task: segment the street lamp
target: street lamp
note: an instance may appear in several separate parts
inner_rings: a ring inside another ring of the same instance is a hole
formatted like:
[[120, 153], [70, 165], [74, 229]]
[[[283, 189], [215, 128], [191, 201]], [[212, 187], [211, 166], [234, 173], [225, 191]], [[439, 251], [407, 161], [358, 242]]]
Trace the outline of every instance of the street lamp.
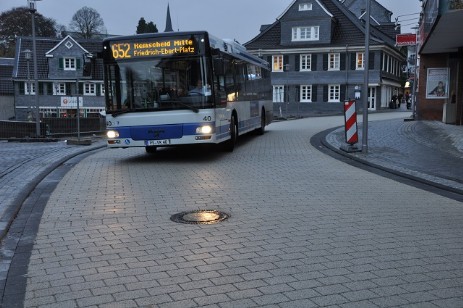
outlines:
[[35, 98], [36, 108], [35, 112], [36, 120], [36, 137], [37, 137], [41, 136], [40, 127], [40, 114], [39, 109], [38, 88], [37, 65], [36, 43], [35, 32], [35, 21], [36, 5], [36, 1], [42, 1], [40, 0], [28, 0], [28, 5], [30, 13], [31, 11], [32, 21], [32, 36], [33, 48], [32, 52], [33, 58], [34, 76], [35, 94]]
[[363, 92], [363, 117], [362, 140], [362, 152], [366, 154], [368, 151], [368, 94], [369, 84], [368, 86], [369, 80], [369, 52], [370, 30], [370, 0], [366, 0], [365, 35], [365, 43], [364, 66], [364, 85]]
[[[31, 94], [31, 90], [30, 73], [30, 63], [32, 51], [29, 49], [27, 49], [23, 51], [27, 64], [27, 79], [26, 88], [25, 86], [26, 91], [25, 92], [29, 95]], [[28, 113], [28, 119], [30, 119], [29, 116], [31, 116], [30, 113], [30, 109]], [[31, 106], [32, 108], [32, 105]]]

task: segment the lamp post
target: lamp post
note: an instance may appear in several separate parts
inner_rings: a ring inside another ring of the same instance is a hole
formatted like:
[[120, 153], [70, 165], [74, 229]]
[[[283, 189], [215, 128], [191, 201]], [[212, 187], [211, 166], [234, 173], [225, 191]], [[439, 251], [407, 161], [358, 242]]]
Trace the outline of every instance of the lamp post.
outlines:
[[364, 75], [363, 100], [363, 117], [362, 140], [362, 152], [368, 153], [368, 94], [369, 85], [368, 87], [369, 79], [369, 52], [370, 30], [370, 0], [366, 0], [365, 35], [365, 43], [364, 66]]
[[[29, 49], [27, 49], [23, 51], [27, 64], [27, 81], [25, 89], [26, 90], [25, 92], [29, 95], [31, 94], [31, 90], [30, 73], [30, 65], [31, 55], [32, 51]], [[30, 115], [30, 110], [28, 113], [28, 119], [31, 120], [29, 117]]]
[[32, 36], [33, 48], [32, 53], [33, 57], [34, 77], [35, 98], [36, 108], [35, 112], [36, 120], [36, 137], [37, 137], [41, 136], [40, 127], [40, 114], [39, 109], [38, 88], [37, 65], [36, 43], [35, 32], [35, 21], [36, 5], [36, 1], [41, 1], [39, 0], [28, 0], [28, 5], [30, 13], [31, 11], [32, 21]]

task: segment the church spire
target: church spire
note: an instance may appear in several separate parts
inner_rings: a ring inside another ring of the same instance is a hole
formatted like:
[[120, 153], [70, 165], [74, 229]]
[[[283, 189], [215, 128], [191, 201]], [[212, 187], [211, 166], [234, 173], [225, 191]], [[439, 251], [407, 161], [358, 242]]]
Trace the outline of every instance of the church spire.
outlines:
[[169, 4], [168, 5], [167, 9], [166, 26], [164, 32], [173, 32], [172, 24], [171, 20]]

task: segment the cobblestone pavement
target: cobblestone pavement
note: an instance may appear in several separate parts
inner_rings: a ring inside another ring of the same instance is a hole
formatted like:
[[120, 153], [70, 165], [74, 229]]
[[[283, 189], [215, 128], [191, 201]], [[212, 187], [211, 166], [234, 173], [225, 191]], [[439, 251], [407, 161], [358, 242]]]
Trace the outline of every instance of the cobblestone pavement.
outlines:
[[[25, 230], [15, 249], [2, 304], [7, 307], [324, 307], [461, 307], [463, 303], [463, 210], [461, 202], [354, 167], [321, 152], [310, 144], [310, 139], [317, 133], [342, 124], [342, 117], [323, 117], [273, 123], [264, 136], [246, 136], [232, 153], [211, 153], [200, 150], [169, 149], [153, 155], [146, 155], [143, 149], [100, 151], [85, 158], [68, 161], [68, 169], [51, 173], [26, 200], [11, 228], [18, 233]], [[403, 122], [404, 113], [371, 115], [369, 154], [363, 156], [379, 161], [382, 146], [390, 163], [399, 163], [397, 157], [410, 157], [409, 151], [433, 144], [424, 139], [396, 152], [387, 144], [376, 143], [375, 128], [382, 127], [395, 135], [399, 132], [405, 138], [425, 128], [432, 134], [447, 136], [448, 128], [433, 123]], [[168, 219], [175, 213], [199, 209], [215, 209], [231, 214], [229, 219], [214, 225], [179, 224]], [[444, 153], [458, 155], [460, 131], [455, 130], [456, 147], [436, 147]], [[340, 133], [336, 130], [326, 137], [333, 149], [338, 146]], [[383, 142], [391, 139], [384, 134]]]

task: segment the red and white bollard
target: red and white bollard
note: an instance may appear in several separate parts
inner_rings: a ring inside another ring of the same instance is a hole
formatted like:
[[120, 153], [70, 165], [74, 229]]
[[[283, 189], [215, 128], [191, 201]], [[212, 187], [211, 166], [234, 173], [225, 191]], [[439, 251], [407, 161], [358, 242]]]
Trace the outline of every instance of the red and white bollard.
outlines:
[[344, 107], [345, 129], [345, 137], [347, 146], [342, 146], [341, 149], [347, 151], [347, 152], [360, 151], [355, 145], [358, 141], [358, 136], [357, 117], [355, 100], [349, 100], [344, 103]]

